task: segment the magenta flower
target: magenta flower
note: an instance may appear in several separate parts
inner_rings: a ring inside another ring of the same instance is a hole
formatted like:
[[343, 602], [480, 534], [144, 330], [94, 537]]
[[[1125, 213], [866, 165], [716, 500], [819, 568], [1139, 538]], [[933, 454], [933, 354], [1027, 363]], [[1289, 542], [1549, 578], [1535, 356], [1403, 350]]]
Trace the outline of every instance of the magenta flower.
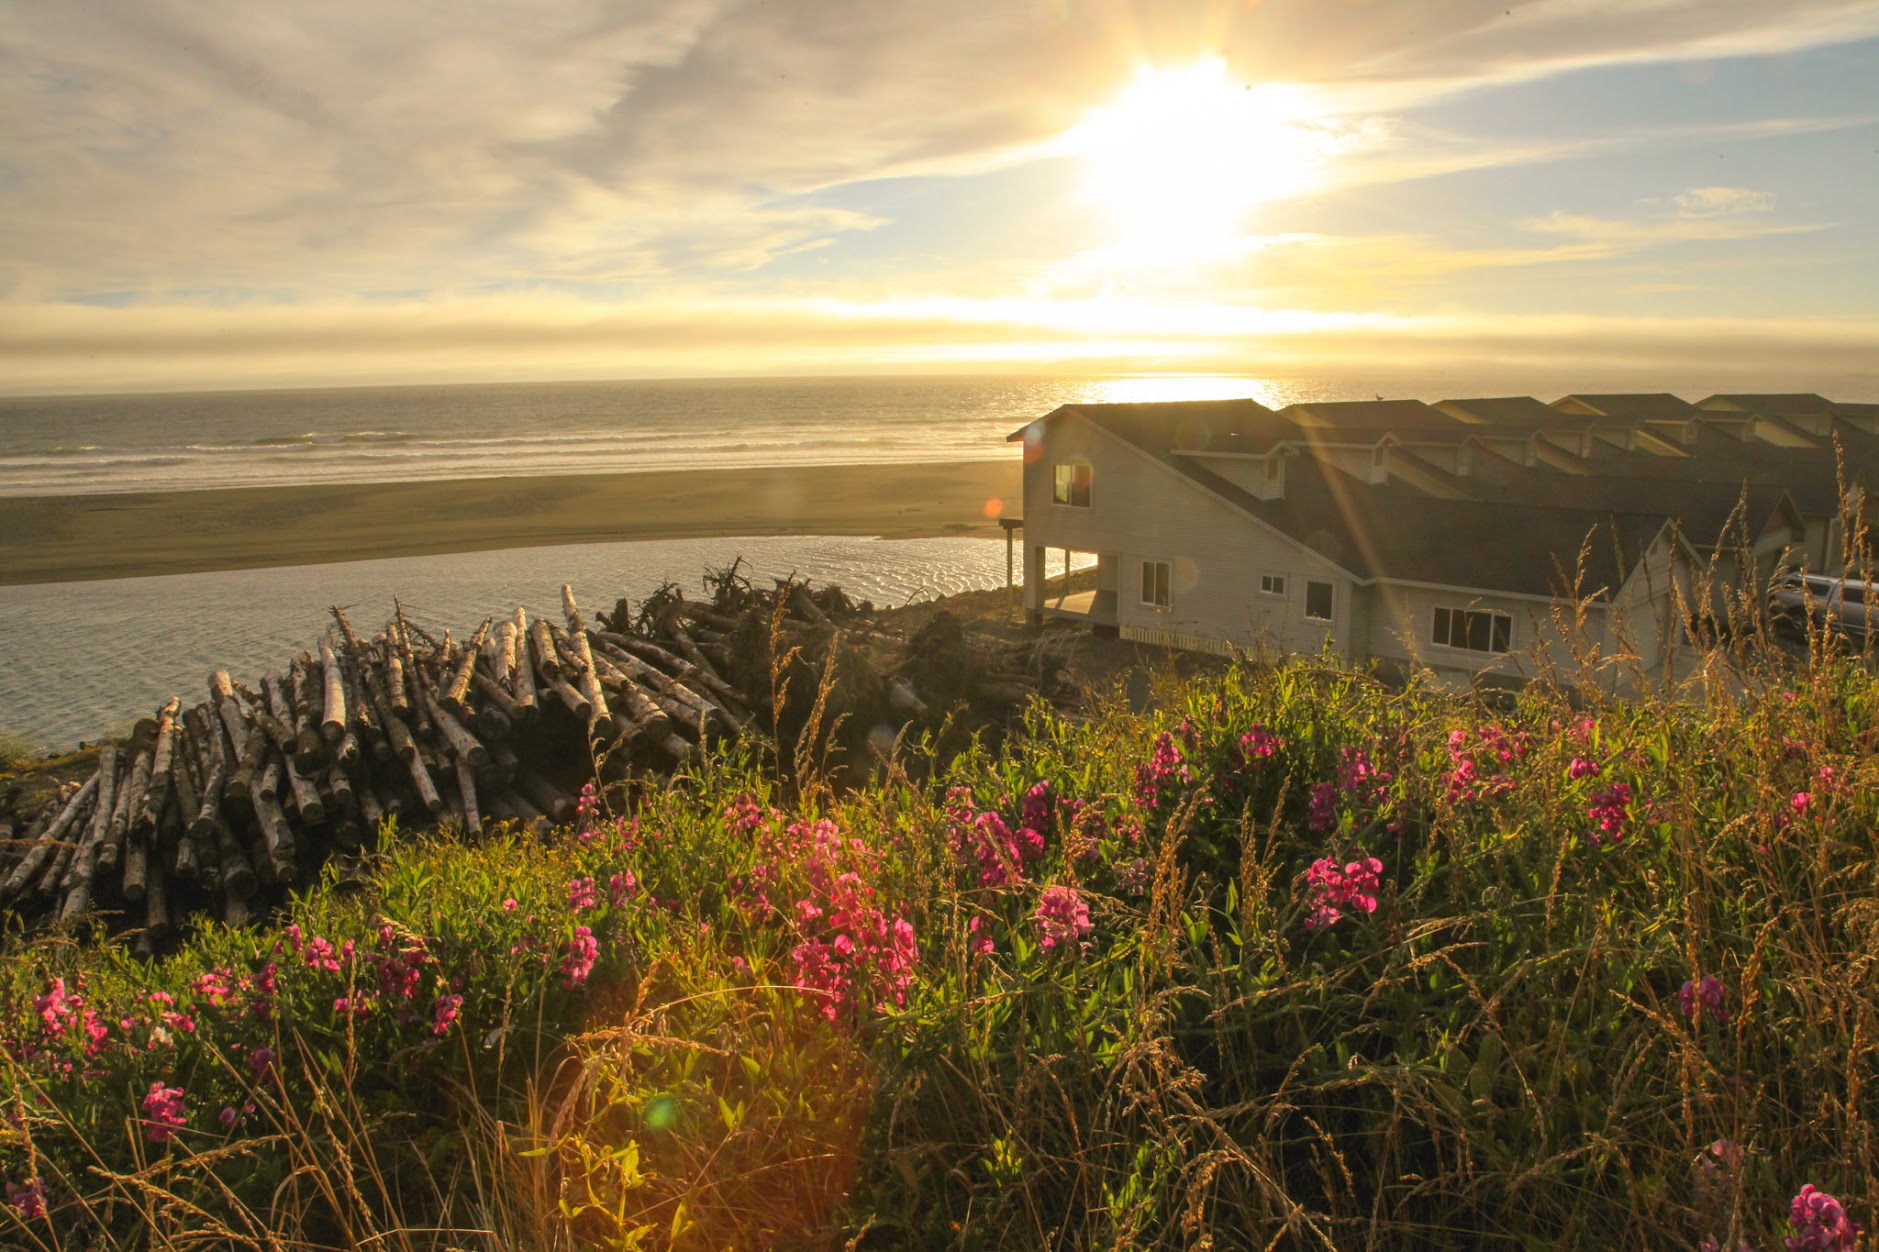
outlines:
[[1142, 808], [1153, 808], [1159, 800], [1163, 787], [1172, 778], [1184, 783], [1191, 781], [1191, 772], [1170, 734], [1164, 731], [1156, 738], [1149, 762], [1136, 767], [1135, 799]]
[[1054, 885], [1044, 889], [1032, 917], [1042, 933], [1042, 946], [1046, 951], [1061, 947], [1066, 950], [1086, 951], [1089, 946], [1086, 937], [1092, 929], [1088, 904], [1074, 887]]
[[725, 808], [724, 815], [726, 825], [731, 833], [745, 837], [753, 836], [764, 824], [764, 814], [754, 797], [746, 795], [739, 797]]
[[1617, 783], [1592, 795], [1588, 815], [1594, 826], [1589, 835], [1595, 847], [1607, 842], [1616, 843], [1623, 838], [1631, 804], [1631, 787], [1625, 783]]
[[594, 907], [597, 902], [597, 894], [594, 879], [590, 876], [568, 880], [566, 886], [568, 907], [573, 911], [578, 912]]
[[1576, 780], [1599, 775], [1601, 768], [1598, 762], [1587, 758], [1574, 756], [1569, 766], [1568, 774], [1571, 779]]
[[1729, 1014], [1724, 1004], [1724, 987], [1720, 980], [1713, 976], [1705, 976], [1699, 981], [1686, 981], [1679, 993], [1679, 1006], [1681, 1014], [1687, 1018], [1694, 1018], [1698, 1025], [1706, 1015], [1721, 1023], [1729, 1021]]
[[81, 997], [67, 992], [62, 978], [53, 978], [46, 994], [34, 1000], [35, 1008], [42, 1021], [45, 1034], [56, 1038], [63, 1035], [71, 1024], [83, 1002]]
[[225, 1130], [232, 1129], [239, 1116], [238, 1110], [231, 1105], [222, 1108], [218, 1114], [218, 1121]]
[[263, 1081], [271, 1074], [275, 1057], [274, 1051], [270, 1047], [262, 1046], [253, 1049], [248, 1055], [246, 1062], [254, 1081], [259, 1082]]
[[625, 902], [638, 887], [638, 880], [630, 870], [611, 875], [609, 882], [609, 897], [612, 904], [617, 907]]
[[1312, 911], [1306, 922], [1308, 929], [1322, 930], [1340, 920], [1346, 907], [1369, 915], [1375, 911], [1383, 864], [1374, 856], [1345, 863], [1341, 869], [1332, 858], [1321, 858], [1313, 863], [1307, 874], [1307, 885]]
[[8, 1183], [6, 1203], [24, 1220], [46, 1217], [45, 1190], [40, 1180], [35, 1176], [20, 1184]]
[[1320, 782], [1312, 785], [1307, 817], [1308, 828], [1314, 832], [1323, 832], [1336, 826], [1336, 808], [1337, 788], [1332, 782]]
[[187, 1121], [183, 1089], [168, 1087], [160, 1081], [152, 1083], [142, 1102], [142, 1107], [146, 1115], [145, 1136], [149, 1142], [160, 1144], [168, 1142]]
[[444, 994], [437, 997], [434, 1005], [432, 1033], [439, 1036], [446, 1034], [459, 1015], [464, 998], [458, 994]]
[[1853, 1252], [1861, 1228], [1850, 1221], [1839, 1200], [1807, 1183], [1791, 1202], [1790, 1223], [1796, 1230], [1795, 1235], [1784, 1238], [1784, 1246], [1788, 1252]]
[[1280, 740], [1262, 724], [1255, 723], [1252, 728], [1239, 738], [1239, 747], [1244, 758], [1250, 762], [1265, 759], [1275, 755], [1280, 746]]
[[567, 953], [560, 966], [564, 986], [571, 989], [582, 985], [587, 981], [597, 961], [598, 945], [589, 927], [582, 925], [575, 928], [574, 936], [567, 945]]
[[981, 918], [976, 916], [969, 920], [967, 928], [969, 950], [974, 957], [990, 955], [994, 949], [994, 942], [988, 933], [981, 933]]

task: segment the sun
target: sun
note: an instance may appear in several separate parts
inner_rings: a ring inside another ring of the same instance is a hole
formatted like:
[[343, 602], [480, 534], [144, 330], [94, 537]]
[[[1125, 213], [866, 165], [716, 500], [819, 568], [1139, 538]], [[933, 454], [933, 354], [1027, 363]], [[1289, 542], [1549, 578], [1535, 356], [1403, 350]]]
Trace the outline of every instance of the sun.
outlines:
[[1252, 206], [1297, 194], [1308, 186], [1321, 161], [1321, 134], [1311, 126], [1309, 104], [1299, 92], [1280, 84], [1235, 84], [1222, 60], [1208, 59], [1177, 68], [1145, 69], [1115, 101], [1091, 112], [1067, 137], [1086, 163], [1085, 194], [1115, 217], [1120, 234], [1112, 251], [1119, 258], [1149, 261], [1212, 257], [1231, 251]]

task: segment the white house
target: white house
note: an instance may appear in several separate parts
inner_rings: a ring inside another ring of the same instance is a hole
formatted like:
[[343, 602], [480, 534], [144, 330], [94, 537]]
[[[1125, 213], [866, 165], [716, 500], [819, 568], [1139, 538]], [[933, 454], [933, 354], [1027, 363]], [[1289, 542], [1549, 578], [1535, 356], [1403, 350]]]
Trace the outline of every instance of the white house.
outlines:
[[[1304, 404], [1276, 412], [1252, 401], [1063, 406], [1010, 436], [1025, 443], [1025, 602], [1033, 616], [1075, 619], [1131, 639], [1218, 651], [1234, 646], [1421, 664], [1458, 676], [1523, 672], [1536, 654], [1625, 653], [1650, 672], [1678, 640], [1697, 574], [1721, 554], [1726, 578], [1765, 577], [1778, 561], [1807, 551], [1821, 510], [1837, 513], [1832, 452], [1790, 422], [1761, 442], [1750, 396], [1728, 398], [1745, 408], [1712, 414], [1671, 397], [1594, 396], [1545, 405], [1529, 398]], [[1046, 591], [1047, 576], [1093, 563], [1094, 590]], [[1839, 424], [1863, 466], [1879, 465], [1879, 437]]]

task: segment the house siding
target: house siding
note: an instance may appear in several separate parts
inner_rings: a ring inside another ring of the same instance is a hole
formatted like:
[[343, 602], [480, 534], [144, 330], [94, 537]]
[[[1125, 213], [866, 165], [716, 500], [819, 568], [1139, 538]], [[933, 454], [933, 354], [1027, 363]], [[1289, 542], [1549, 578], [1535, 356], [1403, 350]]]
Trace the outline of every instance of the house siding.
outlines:
[[[1486, 673], [1529, 678], [1535, 674], [1542, 654], [1568, 670], [1575, 650], [1556, 627], [1551, 603], [1459, 590], [1446, 590], [1380, 582], [1371, 587], [1368, 645], [1371, 655], [1380, 660], [1428, 667], [1438, 674], [1469, 678]], [[1512, 621], [1511, 647], [1508, 653], [1483, 652], [1435, 644], [1432, 636], [1435, 611], [1438, 607], [1481, 610], [1506, 614]], [[1603, 608], [1591, 608], [1577, 650], [1610, 643]]]
[[[1177, 638], [1229, 642], [1249, 649], [1265, 646], [1293, 652], [1317, 652], [1331, 639], [1336, 653], [1347, 655], [1355, 586], [1345, 574], [1306, 548], [1252, 521], [1200, 486], [1077, 415], [1067, 415], [1045, 425], [1037, 456], [1025, 466], [1027, 608], [1040, 608], [1039, 581], [1032, 576], [1040, 548], [1066, 548], [1114, 556], [1117, 561], [1117, 624], [1124, 637], [1173, 643]], [[1092, 466], [1091, 505], [1087, 509], [1054, 504], [1051, 499], [1053, 465], [1074, 459]], [[1144, 561], [1168, 561], [1171, 566], [1171, 603], [1165, 608], [1141, 603], [1141, 566]], [[1327, 626], [1304, 618], [1305, 580], [1328, 581], [1333, 587], [1333, 619]], [[1278, 598], [1259, 592], [1260, 575], [1273, 573], [1287, 577], [1287, 595]]]

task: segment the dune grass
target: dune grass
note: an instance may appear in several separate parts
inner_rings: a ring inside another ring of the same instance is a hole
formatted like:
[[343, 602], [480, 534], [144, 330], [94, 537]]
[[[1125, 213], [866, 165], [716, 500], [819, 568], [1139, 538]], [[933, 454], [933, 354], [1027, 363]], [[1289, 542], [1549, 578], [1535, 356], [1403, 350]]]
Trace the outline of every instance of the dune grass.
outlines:
[[1873, 742], [1879, 687], [1859, 661], [1823, 655], [1809, 666], [1755, 670], [1701, 702], [1628, 701], [1538, 685], [1497, 705], [1305, 660], [1165, 683], [1148, 713], [1110, 696], [1076, 719], [1037, 706], [1000, 753], [972, 749], [917, 779], [887, 762], [872, 785], [837, 795], [811, 778], [786, 790], [757, 756], [712, 761], [620, 816], [595, 808], [549, 839], [381, 834], [368, 888], [316, 885], [279, 919], [238, 931], [210, 927], [153, 965], [82, 937], [16, 938], [0, 968], [1, 1238], [30, 1248], [1121, 1247], [1779, 1247], [1786, 1236], [1851, 1247], [1820, 1200], [1792, 1226], [1790, 1200], [1811, 1185], [1870, 1222], [1877, 1167], [1871, 1123], [1879, 1030], [1879, 895]]

